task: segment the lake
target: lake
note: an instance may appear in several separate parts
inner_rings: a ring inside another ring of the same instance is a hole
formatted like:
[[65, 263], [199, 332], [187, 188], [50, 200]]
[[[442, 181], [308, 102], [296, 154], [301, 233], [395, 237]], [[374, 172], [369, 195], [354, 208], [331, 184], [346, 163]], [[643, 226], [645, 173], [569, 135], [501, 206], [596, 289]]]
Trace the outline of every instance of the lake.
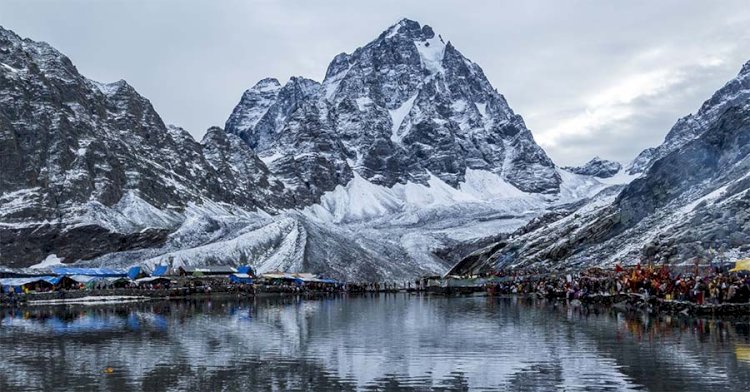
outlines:
[[514, 298], [465, 297], [446, 298], [404, 294], [375, 294], [308, 300], [294, 297], [249, 299], [156, 301], [125, 305], [29, 308], [20, 311], [0, 310], [0, 391], [102, 390], [131, 391], [191, 390], [196, 391], [231, 390], [397, 390], [645, 390], [746, 391], [750, 382], [750, 321], [717, 321], [661, 316], [627, 315], [606, 309], [556, 305], [545, 301]]

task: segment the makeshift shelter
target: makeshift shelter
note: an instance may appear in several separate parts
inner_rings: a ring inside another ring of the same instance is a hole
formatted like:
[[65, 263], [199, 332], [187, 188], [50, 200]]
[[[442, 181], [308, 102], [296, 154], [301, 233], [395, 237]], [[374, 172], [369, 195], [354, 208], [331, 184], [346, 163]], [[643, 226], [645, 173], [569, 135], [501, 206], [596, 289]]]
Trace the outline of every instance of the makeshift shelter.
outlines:
[[246, 274], [250, 275], [251, 276], [255, 276], [255, 272], [253, 268], [250, 266], [241, 266], [237, 267], [237, 273]]
[[301, 278], [292, 274], [276, 272], [271, 272], [273, 273], [269, 273], [261, 275], [262, 278], [273, 283], [293, 283], [299, 285], [303, 284], [304, 280]]
[[729, 271], [731, 272], [750, 271], [750, 259], [743, 259], [741, 260], [737, 260], [735, 263], [735, 267]]
[[140, 278], [147, 276], [146, 275], [140, 266], [134, 266], [129, 269], [127, 273], [127, 277], [133, 280]]
[[39, 277], [17, 278], [8, 278], [0, 279], [0, 286], [5, 293], [13, 292], [20, 293], [26, 290], [32, 291], [36, 291], [53, 288], [56, 283], [59, 282], [59, 279], [51, 276], [43, 276]]
[[121, 277], [113, 277], [109, 278], [105, 278], [107, 283], [102, 282], [98, 282], [99, 284], [103, 284], [107, 287], [118, 288], [125, 288], [133, 284], [133, 280], [127, 278]]
[[240, 284], [252, 284], [253, 280], [251, 276], [246, 273], [236, 273], [229, 276], [229, 279], [231, 283]]
[[156, 285], [169, 286], [171, 283], [170, 279], [163, 277], [148, 277], [144, 278], [138, 279], [134, 281], [139, 286], [147, 284]]
[[156, 266], [155, 266], [151, 274], [152, 277], [161, 277], [166, 276], [169, 270], [169, 266], [167, 265], [158, 265]]
[[183, 266], [179, 268], [179, 274], [183, 276], [228, 276], [236, 272], [235, 269], [229, 266], [204, 266], [200, 267], [190, 266]]
[[86, 276], [80, 275], [73, 275], [71, 276], [60, 276], [56, 277], [53, 281], [54, 286], [59, 289], [66, 289], [64, 290], [73, 289], [77, 289], [89, 282], [95, 279], [95, 277]]
[[103, 277], [125, 277], [128, 275], [127, 271], [107, 268], [93, 268], [71, 267], [58, 267], [52, 268], [52, 272], [56, 275], [61, 276], [70, 276], [77, 275]]

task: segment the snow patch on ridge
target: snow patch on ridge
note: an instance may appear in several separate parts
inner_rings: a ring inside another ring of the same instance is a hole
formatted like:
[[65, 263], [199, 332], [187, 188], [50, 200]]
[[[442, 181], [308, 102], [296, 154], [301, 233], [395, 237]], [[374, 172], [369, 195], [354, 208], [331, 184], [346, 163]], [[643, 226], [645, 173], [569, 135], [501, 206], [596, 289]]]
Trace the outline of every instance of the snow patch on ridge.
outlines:
[[432, 74], [444, 73], [445, 71], [442, 64], [445, 50], [445, 45], [440, 38], [436, 36], [436, 37], [422, 41], [416, 41], [415, 43], [424, 67]]
[[416, 94], [410, 98], [406, 101], [399, 107], [393, 110], [388, 110], [392, 121], [392, 134], [390, 140], [400, 145], [403, 135], [399, 135], [399, 130], [404, 120], [409, 113], [413, 107], [416, 97], [417, 99], [418, 94]]
[[37, 264], [33, 265], [28, 268], [33, 269], [45, 269], [50, 267], [62, 265], [63, 258], [58, 257], [54, 254], [49, 254], [44, 260]]
[[520, 190], [497, 175], [487, 171], [482, 170], [466, 169], [465, 182], [460, 185], [460, 189], [464, 192], [480, 200], [493, 200], [511, 198], [518, 198], [531, 195]]
[[487, 113], [486, 109], [487, 107], [487, 103], [476, 103], [477, 110], [478, 110], [483, 119], [487, 118]]
[[154, 227], [163, 228], [169, 228], [177, 226], [182, 220], [178, 212], [159, 209], [141, 198], [134, 191], [128, 191], [114, 206], [108, 207], [97, 201], [91, 201], [85, 205], [85, 211], [71, 227], [83, 226], [92, 224], [100, 226], [112, 232], [131, 233]]
[[597, 182], [598, 181], [604, 184], [611, 185], [623, 185], [627, 184], [631, 182], [642, 175], [643, 173], [629, 174], [625, 164], [623, 168], [613, 176], [608, 178], [597, 178]]
[[719, 198], [727, 189], [729, 185], [725, 185], [709, 193], [704, 196], [699, 198], [683, 207], [680, 211], [684, 213], [689, 213], [693, 211], [699, 204], [705, 201], [708, 202]]
[[560, 185], [560, 196], [559, 201], [562, 203], [567, 203], [591, 197], [605, 188], [609, 186], [601, 182], [595, 177], [573, 173], [569, 171], [557, 168], [557, 171], [560, 176], [562, 181]]
[[88, 80], [92, 83], [106, 96], [111, 96], [115, 94], [120, 89], [122, 85], [122, 81], [115, 82], [109, 83], [105, 83], [92, 80]]
[[353, 66], [351, 64], [347, 69], [342, 71], [328, 79], [323, 87], [326, 100], [330, 101], [336, 93], [341, 82], [346, 76]]
[[10, 65], [4, 63], [0, 63], [2, 66], [10, 71], [15, 73], [19, 72], [19, 70], [15, 68], [10, 66]]

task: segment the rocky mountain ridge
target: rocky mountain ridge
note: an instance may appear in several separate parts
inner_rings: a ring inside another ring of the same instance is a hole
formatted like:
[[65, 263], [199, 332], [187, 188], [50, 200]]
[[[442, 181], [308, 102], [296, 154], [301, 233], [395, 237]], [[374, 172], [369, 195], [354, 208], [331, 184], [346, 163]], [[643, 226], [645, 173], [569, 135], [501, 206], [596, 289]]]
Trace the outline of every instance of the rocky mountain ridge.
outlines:
[[609, 189], [582, 205], [578, 205], [532, 229], [521, 231], [504, 241], [494, 243], [470, 255], [455, 266], [453, 272], [460, 273], [478, 272], [500, 267], [530, 265], [556, 267], [607, 265], [645, 261], [678, 264], [682, 263], [705, 262], [720, 253], [729, 260], [747, 256], [750, 251], [750, 217], [748, 213], [750, 185], [750, 76], [750, 61], [742, 67], [739, 74], [707, 100], [696, 113], [678, 120], [661, 146], [642, 152], [630, 170], [643, 170], [642, 174], [627, 185]]
[[[22, 39], [11, 31], [0, 28], [0, 157], [4, 170], [0, 171], [0, 247], [4, 265], [27, 266], [55, 252], [59, 257], [88, 258], [104, 253], [136, 247], [159, 245], [180, 220], [172, 212], [183, 209], [190, 204], [209, 200], [249, 209], [261, 208], [272, 211], [291, 206], [293, 201], [285, 196], [282, 184], [272, 176], [253, 151], [233, 135], [209, 131], [202, 143], [196, 142], [184, 129], [165, 125], [150, 103], [123, 80], [108, 85], [92, 81], [80, 75], [69, 59], [46, 43]], [[142, 220], [140, 208], [160, 210], [158, 221]], [[227, 166], [225, 156], [229, 145], [238, 165]]]
[[0, 173], [0, 265], [43, 268], [59, 262], [90, 266], [252, 264], [259, 271], [308, 271], [348, 280], [389, 280], [444, 273], [462, 251], [519, 228], [545, 212], [592, 197], [612, 184], [588, 175], [581, 175], [557, 168], [537, 144], [521, 118], [510, 109], [504, 97], [492, 87], [481, 69], [428, 27], [405, 19], [383, 32], [375, 40], [349, 54], [342, 53], [332, 60], [322, 83], [297, 77], [284, 84], [266, 78], [245, 92], [223, 129], [212, 127], [198, 143], [182, 128], [166, 125], [149, 102], [124, 81], [104, 85], [83, 77], [67, 57], [44, 43], [23, 39], [6, 29], [0, 30], [0, 162], [9, 169]]

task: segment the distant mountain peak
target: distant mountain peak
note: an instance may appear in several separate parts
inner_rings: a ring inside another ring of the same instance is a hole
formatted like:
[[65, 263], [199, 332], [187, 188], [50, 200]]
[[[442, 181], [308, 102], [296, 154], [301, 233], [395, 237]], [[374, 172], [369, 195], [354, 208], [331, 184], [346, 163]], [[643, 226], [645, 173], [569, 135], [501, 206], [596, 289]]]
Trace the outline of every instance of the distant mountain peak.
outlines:
[[250, 90], [259, 91], [271, 91], [282, 88], [280, 82], [275, 78], [264, 78], [256, 83]]
[[574, 167], [565, 167], [564, 169], [577, 174], [583, 175], [587, 175], [602, 178], [608, 178], [613, 176], [619, 172], [622, 168], [622, 164], [618, 162], [603, 159], [598, 156], [596, 156], [582, 166]]

